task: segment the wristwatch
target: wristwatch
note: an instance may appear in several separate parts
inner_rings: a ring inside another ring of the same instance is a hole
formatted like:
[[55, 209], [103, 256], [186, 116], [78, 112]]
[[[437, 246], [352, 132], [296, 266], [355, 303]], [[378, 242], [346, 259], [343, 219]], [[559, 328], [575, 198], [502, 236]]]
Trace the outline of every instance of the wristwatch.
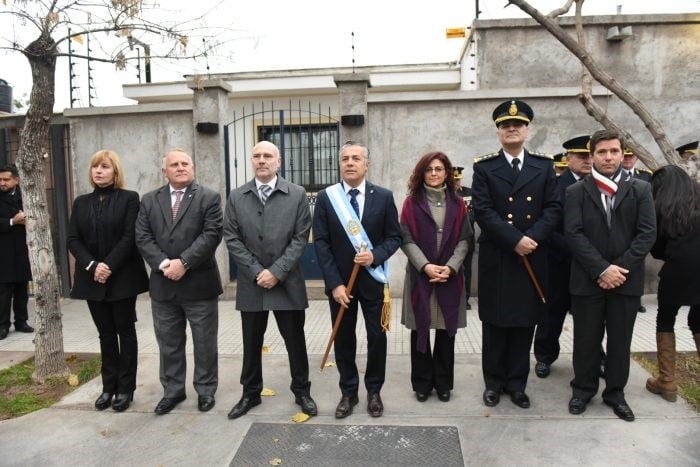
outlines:
[[190, 267], [188, 263], [181, 257], [179, 258], [185, 270], [189, 270]]

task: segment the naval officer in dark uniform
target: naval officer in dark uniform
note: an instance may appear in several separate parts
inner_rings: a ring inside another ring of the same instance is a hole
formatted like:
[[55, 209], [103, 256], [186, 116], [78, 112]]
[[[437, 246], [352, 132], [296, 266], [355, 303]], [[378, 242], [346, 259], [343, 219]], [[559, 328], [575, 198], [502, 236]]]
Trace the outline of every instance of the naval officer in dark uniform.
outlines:
[[[548, 244], [549, 268], [549, 280], [547, 300], [548, 310], [546, 318], [537, 327], [534, 342], [534, 354], [536, 358], [535, 374], [541, 378], [545, 378], [550, 374], [551, 366], [558, 358], [560, 351], [559, 340], [567, 313], [570, 309], [571, 301], [569, 290], [569, 280], [571, 265], [571, 252], [564, 237], [562, 220], [552, 235]], [[558, 176], [557, 183], [558, 192], [563, 205], [566, 189], [571, 185], [591, 173], [592, 161], [588, 147], [589, 135], [573, 137], [562, 144], [565, 150], [563, 160], [566, 166], [562, 173]], [[557, 165], [555, 156], [555, 171]]]
[[531, 402], [525, 391], [530, 368], [530, 350], [536, 325], [548, 310], [539, 297], [523, 262], [523, 257], [527, 256], [541, 285], [547, 285], [547, 241], [560, 221], [561, 209], [552, 157], [527, 151], [524, 147], [528, 134], [528, 126], [534, 115], [530, 106], [520, 100], [509, 100], [497, 106], [492, 115], [502, 149], [495, 153], [476, 159], [473, 167], [472, 199], [476, 221], [481, 229], [478, 266], [479, 296], [479, 316], [482, 322], [483, 343], [482, 348], [482, 367], [485, 384], [483, 399], [487, 407], [499, 404], [501, 391], [509, 394], [512, 402], [522, 408], [528, 408]]

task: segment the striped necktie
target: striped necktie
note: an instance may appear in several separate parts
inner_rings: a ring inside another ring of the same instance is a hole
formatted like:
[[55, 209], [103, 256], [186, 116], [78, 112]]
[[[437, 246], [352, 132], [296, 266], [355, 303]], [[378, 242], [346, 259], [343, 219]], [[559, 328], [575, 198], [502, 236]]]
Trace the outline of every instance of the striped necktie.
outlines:
[[172, 207], [172, 217], [174, 221], [176, 217], [181, 203], [183, 193], [185, 193], [181, 190], [177, 190], [174, 192], [176, 196], [176, 199]]
[[259, 187], [260, 193], [260, 198], [263, 204], [266, 204], [266, 202], [269, 196], [271, 191], [271, 187], [268, 185], [264, 184]]

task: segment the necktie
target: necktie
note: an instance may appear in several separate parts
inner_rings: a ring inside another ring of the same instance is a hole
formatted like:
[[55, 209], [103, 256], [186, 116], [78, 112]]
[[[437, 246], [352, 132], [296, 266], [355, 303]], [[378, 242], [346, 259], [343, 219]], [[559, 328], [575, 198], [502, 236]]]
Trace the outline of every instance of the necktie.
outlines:
[[519, 158], [513, 158], [512, 163], [513, 172], [514, 172], [516, 176], [520, 173], [520, 171], [519, 166], [520, 162]]
[[613, 201], [612, 197], [606, 194], [604, 195], [605, 201], [605, 205], [606, 219], [608, 227], [611, 227], [611, 217], [612, 201]]
[[184, 191], [179, 190], [175, 190], [176, 199], [172, 207], [172, 217], [174, 221], [176, 217], [181, 203], [183, 192]]
[[351, 197], [350, 199], [350, 203], [354, 210], [358, 218], [360, 218], [360, 211], [358, 202], [356, 198], [359, 193], [360, 193], [358, 189], [354, 188], [348, 192]]
[[271, 187], [268, 185], [264, 184], [259, 187], [260, 193], [260, 198], [263, 204], [266, 204], [266, 202], [268, 198], [271, 191]]

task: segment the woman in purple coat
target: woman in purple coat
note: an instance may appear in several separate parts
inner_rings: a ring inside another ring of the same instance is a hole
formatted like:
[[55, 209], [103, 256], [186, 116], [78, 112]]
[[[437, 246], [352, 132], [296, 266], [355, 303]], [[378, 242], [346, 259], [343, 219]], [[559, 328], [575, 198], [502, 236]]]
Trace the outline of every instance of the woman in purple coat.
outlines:
[[688, 325], [693, 335], [700, 357], [700, 185], [691, 179], [685, 171], [678, 166], [668, 165], [657, 170], [652, 177], [651, 181], [657, 219], [657, 240], [651, 251], [652, 256], [665, 261], [659, 273], [657, 326], [656, 331], [659, 377], [647, 379], [646, 387], [650, 392], [661, 395], [666, 401], [675, 402], [677, 395], [677, 388], [675, 380], [675, 339], [674, 328], [676, 316], [680, 307], [689, 305]]
[[[408, 258], [403, 296], [402, 323], [411, 330], [411, 382], [418, 401], [425, 402], [434, 388], [440, 400], [444, 402], [449, 400], [454, 378], [454, 347], [457, 328], [466, 326], [466, 297], [462, 265], [472, 243], [473, 234], [461, 195], [456, 192], [453, 175], [453, 167], [446, 155], [440, 152], [432, 152], [423, 156], [415, 166], [408, 185], [409, 192], [402, 209], [400, 221], [403, 239], [401, 248]], [[435, 330], [434, 344], [431, 352], [430, 338], [431, 329]]]

